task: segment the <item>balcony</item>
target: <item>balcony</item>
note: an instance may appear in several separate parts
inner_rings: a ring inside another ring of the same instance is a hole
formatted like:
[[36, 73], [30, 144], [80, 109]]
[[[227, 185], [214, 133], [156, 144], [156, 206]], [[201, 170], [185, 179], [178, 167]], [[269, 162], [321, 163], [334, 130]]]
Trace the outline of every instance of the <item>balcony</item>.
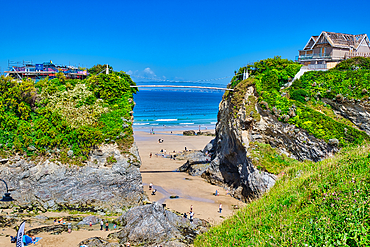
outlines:
[[302, 55], [298, 56], [298, 61], [311, 60], [331, 60], [332, 58], [333, 57], [329, 54], [308, 54], [306, 55]]

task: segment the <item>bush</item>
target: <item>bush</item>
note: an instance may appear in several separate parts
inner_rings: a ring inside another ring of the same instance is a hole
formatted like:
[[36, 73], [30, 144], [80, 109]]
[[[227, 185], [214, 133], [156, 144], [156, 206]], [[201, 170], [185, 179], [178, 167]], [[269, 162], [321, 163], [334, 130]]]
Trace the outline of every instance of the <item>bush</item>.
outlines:
[[306, 91], [303, 89], [300, 89], [293, 91], [291, 95], [290, 96], [291, 99], [298, 101], [302, 103], [305, 103], [305, 97], [309, 96], [308, 95], [307, 91]]

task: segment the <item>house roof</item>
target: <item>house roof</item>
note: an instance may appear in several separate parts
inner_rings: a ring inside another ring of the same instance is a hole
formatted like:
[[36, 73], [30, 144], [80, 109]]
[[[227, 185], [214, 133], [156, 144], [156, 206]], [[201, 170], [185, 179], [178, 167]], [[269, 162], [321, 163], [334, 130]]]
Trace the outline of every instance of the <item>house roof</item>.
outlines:
[[[311, 49], [316, 45], [319, 44], [325, 43], [329, 43], [332, 47], [352, 49], [357, 50], [361, 44], [361, 43], [366, 42], [369, 47], [370, 47], [370, 43], [367, 34], [362, 34], [356, 35], [340, 33], [330, 32], [323, 31], [319, 36], [311, 36], [311, 37], [308, 42], [304, 48], [304, 50]], [[312, 41], [313, 39], [315, 43], [311, 45]]]

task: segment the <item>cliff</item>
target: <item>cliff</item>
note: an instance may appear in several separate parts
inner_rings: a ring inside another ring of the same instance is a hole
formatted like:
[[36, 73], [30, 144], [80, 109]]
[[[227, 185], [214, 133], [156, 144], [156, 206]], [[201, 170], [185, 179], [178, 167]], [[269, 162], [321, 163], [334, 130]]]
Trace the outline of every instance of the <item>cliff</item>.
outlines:
[[[301, 79], [294, 82], [291, 87], [285, 89], [289, 76], [293, 78], [300, 66], [283, 59], [276, 58], [260, 61], [246, 68], [241, 68], [239, 72], [248, 69], [252, 75], [248, 80], [241, 80], [237, 74], [229, 85], [234, 91], [226, 92], [219, 106], [218, 121], [216, 127], [216, 137], [202, 153], [209, 152], [212, 158], [211, 162], [203, 162], [202, 169], [196, 169], [198, 162], [194, 161], [187, 162], [180, 170], [190, 171], [195, 175], [199, 174], [211, 183], [226, 187], [234, 197], [244, 200], [248, 200], [258, 197], [268, 190], [275, 184], [277, 177], [286, 167], [293, 166], [296, 162], [307, 160], [317, 162], [332, 156], [343, 147], [355, 144], [360, 144], [369, 138], [370, 117], [368, 99], [363, 93], [368, 90], [368, 84], [357, 83], [356, 89], [359, 93], [350, 98], [339, 81], [334, 90], [333, 82], [328, 80], [310, 76], [311, 72], [307, 72]], [[329, 71], [325, 73], [335, 73], [342, 74], [347, 72]], [[320, 76], [332, 78], [321, 71]], [[333, 99], [326, 98], [334, 95]]]

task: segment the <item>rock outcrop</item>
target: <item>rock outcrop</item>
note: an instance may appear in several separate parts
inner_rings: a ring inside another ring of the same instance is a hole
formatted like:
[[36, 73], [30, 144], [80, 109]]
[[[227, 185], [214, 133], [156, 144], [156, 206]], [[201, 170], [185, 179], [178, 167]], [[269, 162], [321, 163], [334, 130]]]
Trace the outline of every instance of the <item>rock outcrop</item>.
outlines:
[[[50, 209], [54, 210], [63, 209], [70, 209], [82, 211], [105, 211], [122, 212], [123, 208], [139, 205], [146, 199], [143, 190], [141, 175], [139, 169], [141, 164], [140, 159], [136, 145], [131, 148], [128, 153], [122, 153], [116, 145], [110, 144], [103, 145], [98, 149], [93, 150], [89, 160], [82, 166], [78, 166], [65, 164], [45, 158], [38, 162], [31, 161], [25, 157], [21, 157], [17, 156], [9, 158], [7, 162], [0, 164], [0, 177], [7, 182], [12, 196], [16, 201], [19, 207], [29, 211]], [[113, 157], [117, 161], [113, 163], [107, 162], [108, 157]]]
[[[257, 95], [254, 85], [247, 85], [243, 90], [235, 91], [234, 94], [240, 94], [242, 101], [240, 105], [233, 105], [232, 100], [233, 95], [229, 95], [223, 99], [219, 106], [218, 121], [216, 127], [216, 137], [211, 146], [212, 151], [212, 160], [208, 168], [202, 173], [202, 177], [211, 183], [226, 187], [234, 197], [244, 200], [248, 200], [259, 196], [265, 192], [275, 184], [276, 175], [263, 171], [258, 170], [252, 163], [248, 156], [248, 149], [251, 142], [259, 142], [269, 144], [280, 152], [294, 159], [319, 161], [331, 155], [339, 149], [334, 145], [330, 145], [324, 141], [316, 138], [303, 129], [298, 128], [294, 125], [278, 121], [276, 115], [280, 114], [278, 111], [272, 112], [263, 109], [257, 102]], [[294, 115], [294, 108], [290, 114]], [[286, 119], [290, 118], [287, 114]]]
[[342, 100], [341, 102], [337, 102], [329, 99], [322, 99], [322, 101], [330, 105], [333, 109], [335, 113], [340, 115], [349, 120], [361, 130], [365, 131], [367, 135], [370, 135], [370, 106], [367, 104], [361, 104], [355, 101], [351, 102], [347, 100]]
[[161, 204], [155, 203], [134, 207], [123, 214], [118, 220], [124, 228], [118, 232], [109, 235], [108, 238], [119, 239], [120, 244], [124, 244], [129, 241], [131, 245], [148, 246], [156, 246], [160, 245], [165, 246], [186, 246], [192, 243], [197, 234], [207, 231], [208, 223], [202, 220], [195, 218], [192, 224], [189, 220], [177, 215], [174, 213], [164, 209]]

